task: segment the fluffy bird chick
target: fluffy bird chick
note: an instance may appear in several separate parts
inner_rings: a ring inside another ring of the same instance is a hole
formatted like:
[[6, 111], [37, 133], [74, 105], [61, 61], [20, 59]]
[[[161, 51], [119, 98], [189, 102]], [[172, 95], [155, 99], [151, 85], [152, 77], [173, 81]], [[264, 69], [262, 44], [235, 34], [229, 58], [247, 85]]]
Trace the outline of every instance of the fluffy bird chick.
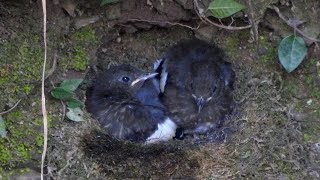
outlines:
[[231, 109], [233, 100], [231, 92], [232, 91], [235, 74], [231, 67], [230, 63], [225, 61], [226, 58], [223, 51], [217, 47], [200, 40], [194, 39], [195, 40], [183, 41], [170, 48], [163, 58], [156, 63], [155, 67], [160, 74], [160, 88], [163, 95], [162, 99], [169, 112], [169, 116], [176, 122], [178, 126], [184, 128], [186, 133], [197, 133], [201, 134], [213, 129], [221, 127], [224, 121], [224, 117]]
[[142, 142], [151, 143], [159, 141], [166, 141], [171, 139], [175, 136], [176, 125], [166, 114], [166, 109], [160, 101], [159, 96], [160, 91], [158, 81], [154, 78], [158, 73], [146, 73], [130, 65], [120, 65], [118, 66], [113, 66], [109, 69], [98, 76], [94, 84], [87, 92], [86, 108], [100, 123], [110, 134], [116, 138], [138, 142]]

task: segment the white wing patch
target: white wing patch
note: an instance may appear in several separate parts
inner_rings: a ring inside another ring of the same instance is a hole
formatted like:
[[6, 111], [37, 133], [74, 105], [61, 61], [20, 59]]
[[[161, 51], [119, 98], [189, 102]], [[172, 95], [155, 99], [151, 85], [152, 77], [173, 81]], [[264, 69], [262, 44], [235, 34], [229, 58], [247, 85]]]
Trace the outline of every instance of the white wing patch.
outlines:
[[160, 85], [160, 91], [163, 93], [164, 92], [167, 79], [168, 75], [168, 71], [167, 73], [164, 69], [161, 74]]
[[171, 119], [167, 117], [163, 123], [159, 124], [158, 123], [158, 128], [151, 136], [147, 138], [146, 143], [147, 144], [149, 144], [161, 141], [167, 141], [173, 138], [174, 137], [176, 132], [177, 126]]
[[[163, 93], [164, 92], [167, 79], [168, 75], [166, 64], [165, 62], [162, 65], [162, 69], [160, 77], [160, 91]], [[165, 60], [163, 57], [162, 59], [158, 59], [155, 61], [153, 67], [154, 65], [154, 70], [157, 70], [163, 61], [166, 61]]]
[[164, 59], [156, 59], [153, 65], [155, 71], [156, 70], [157, 70]]

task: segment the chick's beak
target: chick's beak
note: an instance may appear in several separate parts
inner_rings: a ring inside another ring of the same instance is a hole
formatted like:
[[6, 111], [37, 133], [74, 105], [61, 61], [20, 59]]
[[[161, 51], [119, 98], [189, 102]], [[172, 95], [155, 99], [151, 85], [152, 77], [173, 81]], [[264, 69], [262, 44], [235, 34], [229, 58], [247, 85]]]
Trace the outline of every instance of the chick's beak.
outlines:
[[202, 96], [201, 97], [196, 99], [196, 103], [198, 107], [198, 113], [200, 113], [201, 109], [202, 109], [206, 102]]
[[159, 74], [157, 73], [151, 72], [153, 73], [145, 73], [143, 74], [132, 82], [131, 85], [132, 86], [133, 86], [139, 82], [142, 82], [148, 79], [150, 79], [156, 76], [157, 75]]
[[196, 95], [192, 94], [193, 97], [195, 101], [198, 108], [198, 112], [199, 114], [201, 110], [207, 101], [208, 100], [205, 100], [202, 96], [198, 97]]

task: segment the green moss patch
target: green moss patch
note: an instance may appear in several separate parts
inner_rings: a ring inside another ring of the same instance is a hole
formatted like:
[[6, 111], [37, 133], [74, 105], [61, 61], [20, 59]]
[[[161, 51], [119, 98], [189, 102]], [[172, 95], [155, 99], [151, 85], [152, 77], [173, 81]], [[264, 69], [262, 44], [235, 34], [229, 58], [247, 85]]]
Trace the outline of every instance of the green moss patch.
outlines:
[[43, 59], [43, 47], [39, 35], [35, 35], [26, 33], [22, 33], [17, 37], [13, 39], [4, 41], [0, 41], [0, 91], [2, 92], [0, 95], [1, 100], [0, 105], [0, 110], [6, 105], [11, 106], [20, 98], [24, 97], [30, 93], [34, 86], [41, 78], [41, 71]]
[[83, 71], [87, 68], [89, 61], [89, 52], [91, 48], [97, 44], [98, 40], [97, 35], [96, 37], [95, 30], [90, 26], [86, 26], [76, 31], [69, 36], [70, 40], [67, 44], [68, 48], [66, 48], [66, 55], [61, 58], [61, 64], [63, 68], [65, 68]]
[[[37, 134], [41, 134], [41, 132], [37, 130], [41, 127], [32, 123], [32, 119], [28, 119], [29, 115], [24, 112], [18, 110], [8, 114], [4, 116], [7, 129], [8, 133], [8, 136], [5, 140], [4, 138], [0, 139], [0, 149], [1, 153], [0, 157], [1, 167], [2, 169], [9, 170], [13, 169], [16, 165], [20, 163], [24, 163], [30, 160], [34, 154], [34, 151], [37, 151], [37, 148], [35, 138]], [[42, 147], [38, 143], [38, 148]]]
[[[35, 164], [37, 167], [40, 163], [39, 157], [42, 153], [43, 141], [43, 134], [42, 127], [43, 125], [40, 110], [41, 110], [39, 97], [32, 97], [26, 101], [27, 100], [22, 100], [17, 108], [3, 116], [6, 125], [6, 129], [8, 133], [6, 138], [0, 138], [0, 174], [8, 176], [12, 173], [18, 173], [15, 171], [25, 167], [30, 167], [25, 164]], [[53, 118], [49, 110], [48, 115], [48, 123], [49, 129], [54, 124], [53, 120], [58, 118]]]

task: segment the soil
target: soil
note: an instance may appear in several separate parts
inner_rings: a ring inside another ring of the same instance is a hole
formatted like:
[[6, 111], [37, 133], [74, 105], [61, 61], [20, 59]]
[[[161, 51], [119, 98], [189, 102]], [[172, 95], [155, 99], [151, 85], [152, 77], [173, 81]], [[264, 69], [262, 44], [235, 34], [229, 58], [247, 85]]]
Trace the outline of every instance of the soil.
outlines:
[[[130, 14], [120, 9], [121, 14], [110, 19], [109, 7], [100, 7], [97, 2], [88, 3], [78, 2], [75, 9], [67, 9], [61, 1], [48, 2], [49, 11], [48, 34], [48, 69], [56, 65], [46, 82], [47, 109], [49, 117], [49, 137], [45, 171], [47, 179], [320, 179], [320, 70], [320, 50], [311, 44], [308, 56], [297, 70], [290, 74], [286, 73], [278, 61], [276, 48], [282, 36], [271, 30], [259, 28], [259, 40], [252, 44], [249, 31], [228, 31], [202, 25], [198, 31], [182, 26], [170, 26], [157, 23], [128, 21], [137, 17], [137, 10]], [[84, 78], [83, 84], [74, 92], [81, 101], [85, 102], [85, 92], [97, 73], [106, 69], [113, 64], [129, 63], [145, 70], [151, 70], [154, 60], [161, 57], [168, 48], [180, 40], [194, 38], [195, 35], [211, 43], [215, 43], [226, 51], [236, 73], [236, 80], [234, 90], [235, 107], [233, 113], [229, 115], [223, 128], [214, 134], [188, 138], [150, 146], [116, 140], [105, 133], [84, 109], [83, 122], [74, 122], [65, 117], [66, 109], [65, 104], [51, 97], [49, 92], [65, 79], [76, 78]], [[40, 178], [39, 170], [42, 146], [42, 124], [40, 85], [42, 54], [41, 24], [42, 14], [40, 1], [22, 1], [0, 2], [0, 61], [1, 109], [6, 110], [13, 106], [16, 101], [23, 99], [14, 110], [2, 116], [6, 124], [7, 136], [0, 139], [0, 179]], [[180, 11], [169, 11], [158, 4], [162, 1], [153, 1], [152, 8], [156, 8], [159, 15], [147, 21], [187, 21], [189, 27], [197, 23], [188, 4], [168, 5]], [[92, 25], [87, 21], [79, 27], [74, 25], [81, 19], [97, 17]], [[151, 17], [145, 4], [141, 3], [140, 10], [144, 10], [144, 17]], [[128, 0], [129, 5], [116, 6], [130, 10], [131, 5]]]

